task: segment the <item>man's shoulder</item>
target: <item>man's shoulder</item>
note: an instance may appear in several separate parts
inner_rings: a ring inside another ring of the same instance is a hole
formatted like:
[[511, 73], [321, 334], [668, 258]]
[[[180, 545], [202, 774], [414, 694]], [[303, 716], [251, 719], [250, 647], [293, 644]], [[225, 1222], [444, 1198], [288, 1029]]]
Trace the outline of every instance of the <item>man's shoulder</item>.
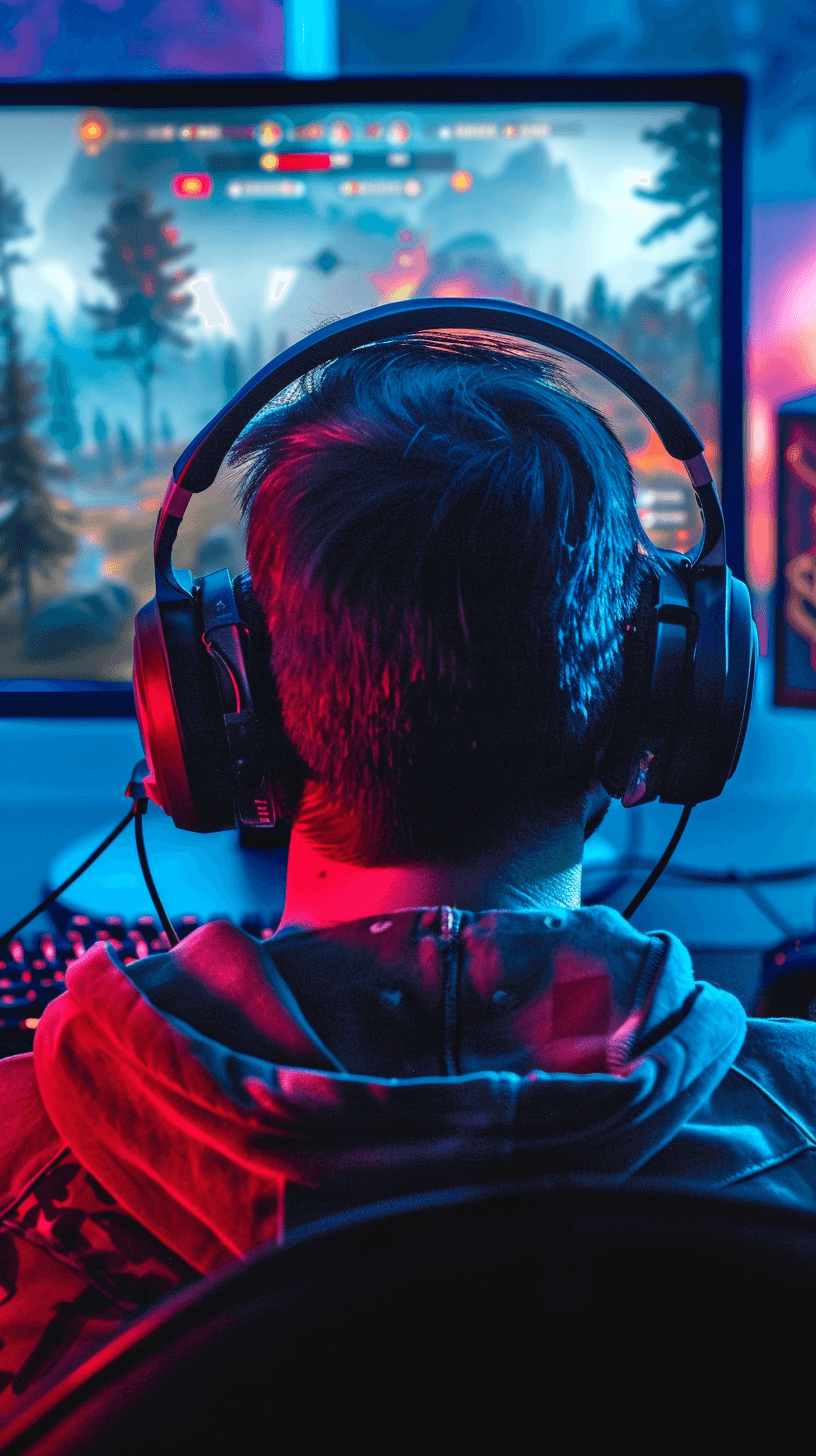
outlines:
[[37, 1086], [33, 1052], [0, 1060], [0, 1104], [3, 1114], [0, 1130], [0, 1214], [13, 1205], [62, 1149], [62, 1141], [47, 1113]]
[[745, 1040], [734, 1065], [737, 1071], [760, 1086], [765, 1094], [792, 1116], [802, 1120], [816, 1138], [816, 1023], [796, 1018], [748, 1018]]

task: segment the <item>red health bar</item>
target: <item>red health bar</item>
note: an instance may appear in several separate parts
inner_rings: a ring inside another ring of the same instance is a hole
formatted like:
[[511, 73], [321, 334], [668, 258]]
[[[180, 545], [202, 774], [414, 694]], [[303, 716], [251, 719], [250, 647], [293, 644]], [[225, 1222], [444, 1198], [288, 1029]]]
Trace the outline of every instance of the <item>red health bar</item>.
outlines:
[[279, 153], [276, 171], [294, 172], [330, 170], [331, 166], [331, 158], [329, 152], [325, 153]]

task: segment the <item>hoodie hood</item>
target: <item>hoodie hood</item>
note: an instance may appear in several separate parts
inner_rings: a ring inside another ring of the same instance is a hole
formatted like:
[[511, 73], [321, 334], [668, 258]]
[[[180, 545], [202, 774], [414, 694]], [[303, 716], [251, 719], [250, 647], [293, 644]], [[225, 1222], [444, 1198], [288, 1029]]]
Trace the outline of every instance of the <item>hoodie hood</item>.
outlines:
[[735, 1062], [746, 1033], [746, 1016], [736, 997], [693, 978], [689, 952], [670, 934], [643, 935], [605, 906], [553, 912], [462, 912], [445, 907], [401, 912], [313, 931], [286, 930], [261, 943], [224, 921], [201, 927], [172, 951], [124, 967], [110, 946], [98, 944], [68, 970], [65, 992], [48, 1007], [35, 1036], [35, 1075], [49, 1118], [80, 1162], [130, 1213], [196, 1269], [206, 1272], [305, 1219], [361, 1202], [469, 1182], [563, 1173], [627, 1177], [655, 1155], [699, 1109]]

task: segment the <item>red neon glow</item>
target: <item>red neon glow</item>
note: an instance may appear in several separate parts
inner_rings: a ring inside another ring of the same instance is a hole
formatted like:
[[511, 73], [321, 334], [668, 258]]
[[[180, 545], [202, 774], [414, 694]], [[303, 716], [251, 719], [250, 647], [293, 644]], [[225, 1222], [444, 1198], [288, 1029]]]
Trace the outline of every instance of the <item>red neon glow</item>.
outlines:
[[277, 170], [288, 172], [305, 172], [329, 170], [331, 166], [331, 153], [314, 153], [277, 153]]
[[212, 177], [206, 173], [185, 173], [174, 176], [171, 184], [174, 195], [180, 198], [205, 198], [211, 196], [213, 184]]

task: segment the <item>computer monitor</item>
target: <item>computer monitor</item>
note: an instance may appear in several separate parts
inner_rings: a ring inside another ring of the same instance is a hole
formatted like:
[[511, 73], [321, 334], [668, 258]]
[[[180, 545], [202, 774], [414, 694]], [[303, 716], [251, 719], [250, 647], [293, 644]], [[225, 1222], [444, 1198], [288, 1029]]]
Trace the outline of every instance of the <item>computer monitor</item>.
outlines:
[[[703, 438], [725, 510], [730, 564], [743, 568], [741, 166], [743, 87], [738, 77], [676, 78], [362, 78], [316, 83], [263, 79], [4, 86], [0, 91], [0, 360], [5, 386], [0, 423], [0, 698], [5, 713], [129, 713], [133, 613], [152, 593], [151, 540], [155, 516], [173, 460], [230, 395], [279, 350], [330, 319], [408, 296], [495, 296], [523, 301], [573, 321], [610, 342], [686, 412]], [[641, 520], [655, 542], [686, 553], [699, 540], [699, 515], [683, 468], [669, 458], [635, 407], [596, 377], [574, 365], [577, 384], [610, 418], [633, 461]], [[177, 547], [178, 564], [198, 572], [242, 565], [243, 545], [227, 471], [221, 483], [192, 506]]]

